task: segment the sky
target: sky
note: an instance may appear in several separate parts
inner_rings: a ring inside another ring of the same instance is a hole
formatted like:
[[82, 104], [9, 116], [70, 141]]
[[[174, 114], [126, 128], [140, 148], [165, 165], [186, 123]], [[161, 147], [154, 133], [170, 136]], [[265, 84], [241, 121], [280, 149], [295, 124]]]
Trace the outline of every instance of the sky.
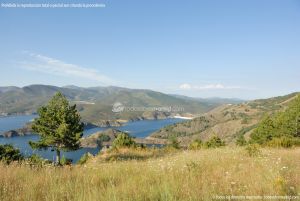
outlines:
[[149, 89], [171, 94], [178, 94], [196, 97], [215, 97], [253, 99], [283, 95], [300, 90], [300, 0], [295, 0], [191, 0], [187, 1], [169, 0], [87, 0], [83, 1], [71, 0], [50, 1], [52, 3], [81, 3], [102, 4], [106, 7], [95, 8], [5, 8], [3, 3], [49, 3], [49, 1], [33, 0], [19, 1], [1, 0], [0, 13], [0, 86], [24, 86], [32, 84], [44, 84], [60, 86], [73, 85], [84, 87], [97, 86], [116, 86]]

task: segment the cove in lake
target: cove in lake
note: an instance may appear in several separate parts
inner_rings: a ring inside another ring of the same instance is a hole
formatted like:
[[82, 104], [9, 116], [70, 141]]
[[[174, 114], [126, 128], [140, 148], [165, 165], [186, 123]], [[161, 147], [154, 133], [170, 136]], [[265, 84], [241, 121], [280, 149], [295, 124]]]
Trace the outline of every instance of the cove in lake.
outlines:
[[[142, 138], [144, 138], [148, 136], [152, 133], [156, 131], [165, 126], [179, 122], [184, 121], [183, 119], [179, 119], [169, 118], [171, 119], [155, 120], [146, 120], [140, 121], [130, 122], [120, 127], [115, 128], [122, 131], [129, 132], [131, 136]], [[28, 143], [30, 141], [35, 141], [39, 140], [39, 135], [28, 135], [26, 136], [20, 136], [9, 138], [0, 137], [0, 144], [11, 144], [15, 147], [20, 149], [20, 150], [25, 156], [29, 156], [33, 154], [37, 154], [45, 158], [50, 160], [54, 160], [56, 153], [50, 150], [32, 150]], [[31, 115], [25, 115], [21, 116], [0, 117], [0, 133], [10, 130], [15, 129], [21, 128], [28, 122], [37, 116]], [[75, 164], [85, 152], [89, 152], [94, 155], [98, 153], [101, 150], [98, 148], [82, 148], [78, 150], [70, 152], [62, 152], [62, 156], [72, 159]], [[97, 128], [93, 128], [84, 130], [83, 135], [85, 137], [90, 135], [98, 131], [102, 131], [108, 129], [106, 128], [95, 127]]]

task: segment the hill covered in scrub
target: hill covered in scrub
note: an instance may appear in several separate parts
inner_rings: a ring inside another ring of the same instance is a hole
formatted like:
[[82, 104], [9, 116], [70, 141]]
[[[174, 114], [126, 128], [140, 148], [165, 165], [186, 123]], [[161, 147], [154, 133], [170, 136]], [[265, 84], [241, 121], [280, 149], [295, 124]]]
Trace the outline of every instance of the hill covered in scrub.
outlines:
[[272, 115], [266, 115], [262, 121], [259, 124], [256, 129], [252, 132], [250, 136], [251, 138], [251, 142], [257, 143], [263, 145], [273, 146], [280, 147], [290, 147], [294, 145], [300, 145], [300, 96], [291, 100], [286, 110], [280, 111]]
[[151, 137], [158, 138], [167, 139], [171, 137], [177, 137], [183, 144], [188, 145], [192, 141], [196, 139], [206, 140], [214, 135], [219, 137], [229, 143], [234, 142], [235, 138], [243, 134], [247, 138], [249, 138], [250, 133], [256, 128], [266, 114], [273, 115], [278, 111], [286, 109], [290, 102], [294, 100], [298, 95], [298, 93], [293, 93], [288, 95], [266, 99], [262, 99], [231, 105], [233, 104], [228, 104], [220, 106], [208, 112], [201, 116], [189, 121], [179, 123], [165, 127], [152, 134]]
[[[186, 98], [162, 93], [149, 90], [137, 89], [132, 89], [117, 87], [96, 87], [84, 88], [73, 86], [60, 87], [44, 85], [32, 85], [21, 88], [17, 87], [0, 87], [0, 115], [23, 114], [28, 114], [35, 113], [39, 107], [45, 104], [58, 91], [62, 92], [72, 104], [76, 104], [84, 122], [92, 123], [97, 125], [104, 126], [108, 124], [113, 125], [118, 125], [118, 122], [143, 119], [156, 119], [165, 118], [174, 115], [198, 115], [208, 111], [222, 104], [224, 101], [213, 101], [209, 99], [203, 99], [199, 100]], [[167, 108], [174, 107], [183, 109], [178, 111], [155, 111], [151, 110], [139, 111], [125, 111], [118, 113], [112, 111], [113, 104], [117, 102], [121, 103], [124, 107], [163, 107]]]

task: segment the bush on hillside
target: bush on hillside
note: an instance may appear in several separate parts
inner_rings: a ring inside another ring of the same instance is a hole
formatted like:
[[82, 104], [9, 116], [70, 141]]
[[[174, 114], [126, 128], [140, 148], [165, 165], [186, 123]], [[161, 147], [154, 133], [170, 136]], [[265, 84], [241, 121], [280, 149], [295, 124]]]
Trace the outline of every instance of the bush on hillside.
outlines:
[[270, 116], [266, 116], [261, 122], [256, 129], [252, 132], [250, 136], [251, 138], [250, 142], [253, 143], [264, 144], [273, 139], [275, 125], [273, 120]]
[[97, 144], [101, 147], [102, 147], [102, 143], [105, 142], [107, 142], [111, 140], [111, 137], [107, 135], [103, 134], [102, 134], [98, 137], [97, 142]]
[[123, 133], [119, 134], [113, 142], [112, 146], [114, 147], [112, 148], [116, 148], [131, 147], [136, 147], [136, 143], [130, 135], [126, 133]]
[[0, 145], [0, 161], [2, 161], [8, 164], [12, 162], [13, 161], [20, 161], [24, 159], [24, 158], [20, 152], [19, 149], [15, 149], [12, 145], [6, 144], [4, 145]]
[[48, 160], [43, 158], [40, 156], [36, 154], [31, 155], [30, 157], [26, 158], [27, 165], [28, 163], [30, 166], [41, 167], [47, 164], [49, 164], [52, 162]]
[[192, 150], [197, 150], [202, 148], [203, 146], [203, 142], [201, 140], [197, 139], [195, 140], [189, 145], [189, 149]]
[[110, 139], [110, 136], [103, 134], [101, 134], [98, 139], [98, 142], [103, 143], [101, 142], [106, 142], [110, 141], [111, 137]]
[[87, 153], [83, 154], [79, 160], [78, 159], [77, 164], [81, 165], [85, 164], [88, 160], [89, 159], [92, 157], [92, 153], [91, 155], [88, 151]]
[[204, 145], [205, 148], [215, 148], [225, 146], [225, 142], [220, 139], [219, 137], [215, 136], [213, 136], [210, 140], [206, 141]]
[[245, 135], [242, 135], [238, 136], [238, 137], [236, 141], [236, 145], [240, 146], [244, 146], [247, 145], [247, 142], [244, 136]]
[[72, 163], [72, 159], [67, 158], [63, 155], [60, 161], [60, 165], [71, 165]]
[[180, 149], [180, 144], [175, 136], [174, 136], [169, 139], [170, 143], [169, 143], [168, 147], [176, 149]]

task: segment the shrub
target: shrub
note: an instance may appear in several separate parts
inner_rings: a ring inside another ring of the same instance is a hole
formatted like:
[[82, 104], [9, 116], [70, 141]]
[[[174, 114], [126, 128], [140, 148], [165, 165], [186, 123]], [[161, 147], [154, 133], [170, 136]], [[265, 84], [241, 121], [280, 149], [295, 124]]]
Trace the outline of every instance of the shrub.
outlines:
[[101, 147], [103, 142], [107, 142], [111, 140], [110, 136], [103, 134], [102, 134], [98, 137], [97, 142], [97, 144]]
[[135, 141], [133, 139], [130, 135], [125, 133], [120, 133], [122, 134], [119, 134], [113, 142], [112, 146], [114, 147], [112, 148], [132, 147], [135, 147], [136, 145]]
[[244, 135], [240, 135], [237, 139], [236, 141], [236, 145], [240, 146], [244, 146], [248, 143], [247, 142], [245, 138]]
[[261, 153], [260, 146], [257, 144], [249, 144], [245, 149], [250, 157], [252, 157], [259, 156]]
[[0, 145], [0, 160], [3, 161], [8, 164], [12, 162], [13, 161], [19, 161], [24, 159], [24, 158], [20, 152], [19, 149], [15, 149], [12, 145], [6, 144], [4, 145]]
[[203, 142], [201, 140], [197, 139], [195, 140], [189, 145], [189, 149], [192, 150], [197, 150], [202, 148], [203, 146]]
[[101, 142], [106, 142], [110, 141], [111, 137], [110, 139], [110, 136], [103, 134], [101, 134], [98, 139], [98, 140], [101, 144]]
[[88, 159], [92, 157], [92, 154], [91, 154], [88, 152], [83, 155], [81, 157], [78, 161], [77, 164], [81, 165], [85, 164], [88, 160]]
[[32, 155], [25, 160], [30, 164], [28, 165], [41, 167], [44, 166], [46, 164], [50, 164], [51, 162], [49, 160], [45, 159], [40, 156], [36, 154], [34, 154]]
[[72, 163], [72, 159], [67, 158], [63, 155], [60, 161], [60, 165], [71, 165]]
[[170, 143], [168, 146], [169, 147], [176, 149], [180, 149], [180, 145], [176, 137], [172, 137], [169, 139]]
[[274, 147], [278, 147], [289, 148], [295, 146], [299, 146], [300, 144], [300, 139], [296, 138], [293, 138], [284, 136], [279, 138], [274, 138], [267, 143], [267, 146]]
[[140, 149], [146, 149], [148, 147], [144, 144], [137, 144], [137, 148]]
[[206, 148], [215, 148], [223, 146], [225, 146], [225, 142], [220, 139], [219, 137], [215, 136], [213, 136], [210, 140], [206, 141], [204, 145]]

